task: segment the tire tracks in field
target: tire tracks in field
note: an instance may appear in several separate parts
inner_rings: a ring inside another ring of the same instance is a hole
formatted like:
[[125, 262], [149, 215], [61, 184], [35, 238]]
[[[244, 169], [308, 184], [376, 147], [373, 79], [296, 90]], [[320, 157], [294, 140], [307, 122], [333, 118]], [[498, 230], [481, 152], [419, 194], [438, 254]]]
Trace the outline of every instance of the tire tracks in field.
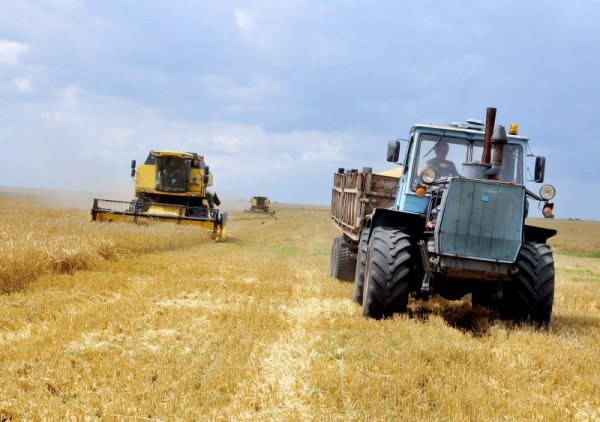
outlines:
[[[297, 275], [298, 283], [294, 285], [292, 296], [279, 306], [279, 310], [285, 317], [289, 324], [289, 329], [281, 333], [277, 340], [264, 346], [264, 354], [258, 358], [256, 375], [241, 382], [237, 394], [225, 412], [229, 416], [246, 420], [276, 420], [297, 419], [303, 420], [311, 418], [311, 410], [308, 400], [311, 394], [311, 384], [310, 375], [311, 361], [317, 357], [316, 344], [322, 339], [309, 331], [311, 321], [317, 318], [323, 318], [335, 313], [353, 314], [352, 303], [347, 300], [321, 298], [323, 277], [318, 271], [309, 270]], [[295, 305], [289, 306], [297, 297], [305, 297], [301, 301], [295, 300]], [[249, 390], [254, 393], [248, 395]]]

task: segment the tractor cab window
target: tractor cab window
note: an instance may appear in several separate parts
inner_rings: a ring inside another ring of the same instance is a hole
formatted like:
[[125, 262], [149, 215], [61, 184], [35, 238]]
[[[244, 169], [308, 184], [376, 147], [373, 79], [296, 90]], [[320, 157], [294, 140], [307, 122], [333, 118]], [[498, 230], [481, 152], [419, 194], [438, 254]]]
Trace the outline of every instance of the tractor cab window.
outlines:
[[[505, 144], [503, 151], [502, 163], [498, 177], [498, 180], [502, 181], [515, 183], [519, 184], [523, 184], [523, 150], [520, 145], [512, 144]], [[483, 142], [476, 142], [473, 147], [473, 157], [474, 161], [480, 161], [483, 151]]]
[[[441, 180], [460, 175], [463, 162], [480, 162], [483, 151], [483, 141], [430, 134], [424, 134], [420, 136], [416, 151], [417, 157], [414, 168], [411, 187], [413, 191], [420, 182], [419, 174], [424, 168], [429, 167], [435, 171], [436, 180]], [[523, 184], [523, 148], [516, 144], [505, 144], [503, 152], [503, 157], [498, 180], [520, 184]]]
[[420, 171], [427, 167], [432, 168], [436, 174], [436, 180], [440, 180], [451, 177], [460, 175], [459, 171], [463, 162], [468, 160], [469, 140], [458, 138], [429, 134], [424, 134], [420, 137], [416, 152], [417, 156], [416, 164], [413, 171], [413, 178], [412, 189], [414, 190], [419, 180]]
[[191, 165], [191, 160], [178, 157], [168, 156], [156, 156], [156, 190], [164, 192], [186, 192], [188, 189], [188, 176]]

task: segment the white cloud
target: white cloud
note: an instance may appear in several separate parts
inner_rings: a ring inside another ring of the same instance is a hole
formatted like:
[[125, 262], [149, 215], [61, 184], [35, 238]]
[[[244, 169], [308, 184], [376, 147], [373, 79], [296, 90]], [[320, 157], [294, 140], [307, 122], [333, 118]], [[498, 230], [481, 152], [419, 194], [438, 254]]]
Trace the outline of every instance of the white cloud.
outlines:
[[[164, 114], [159, 110], [120, 98], [94, 95], [74, 83], [58, 91], [52, 100], [38, 104], [21, 105], [10, 110], [7, 120], [15, 120], [27, 110], [29, 127], [14, 128], [9, 132], [0, 131], [0, 144], [12, 144], [14, 156], [28, 156], [29, 165], [42, 169], [53, 166], [44, 179], [47, 188], [62, 188], [92, 191], [110, 191], [112, 186], [121, 193], [129, 182], [126, 170], [131, 159], [143, 160], [150, 149], [167, 149], [193, 151], [205, 155], [207, 163], [215, 173], [215, 189], [240, 198], [267, 187], [274, 196], [292, 201], [295, 194], [289, 190], [285, 180], [303, 178], [309, 180], [338, 167], [338, 163], [345, 158], [342, 146], [358, 142], [358, 137], [351, 134], [299, 130], [287, 133], [266, 132], [261, 125], [230, 122], [183, 122]], [[0, 179], [5, 185], [39, 186], [36, 175], [24, 175], [9, 166], [2, 166], [0, 170]], [[327, 189], [322, 193], [305, 194], [308, 202], [326, 202]], [[19, 178], [11, 181], [11, 174], [19, 174]]]
[[263, 47], [267, 39], [265, 32], [266, 28], [258, 23], [258, 15], [246, 9], [236, 9], [234, 12], [235, 21], [243, 40], [258, 47]]
[[[204, 153], [216, 173], [216, 188], [244, 192], [267, 186], [275, 196], [328, 202], [332, 169], [384, 165], [385, 140], [405, 136], [411, 124], [418, 122], [446, 122], [484, 116], [485, 106], [497, 105], [501, 122], [515, 118], [533, 141], [534, 150], [548, 156], [548, 179], [573, 174], [575, 169], [597, 183], [593, 160], [595, 148], [582, 140], [594, 139], [600, 61], [592, 52], [599, 34], [597, 1], [581, 0], [540, 8], [536, 2], [525, 5], [516, 1], [464, 9], [445, 3], [351, 2], [322, 4], [305, 0], [232, 2], [146, 2], [142, 9], [133, 2], [85, 2], [77, 0], [19, 0], [2, 4], [0, 52], [0, 146], [8, 146], [13, 171], [0, 167], [1, 182], [37, 186], [40, 178], [23, 174], [18, 157], [52, 156], [52, 171], [43, 177], [49, 187], [92, 189], [99, 179], [104, 189], [126, 177], [129, 159], [142, 159], [151, 148], [185, 149]], [[412, 17], [399, 24], [398, 15]], [[569, 179], [564, 188], [576, 191]], [[565, 141], [571, 154], [565, 158]], [[588, 212], [597, 214], [597, 205]]]
[[59, 95], [60, 100], [60, 104], [66, 107], [71, 107], [77, 103], [78, 96], [80, 89], [77, 84], [71, 84], [60, 90]]
[[20, 60], [20, 56], [28, 50], [28, 45], [14, 41], [6, 40], [0, 40], [0, 64], [4, 64], [13, 65], [18, 64]]
[[308, 149], [302, 152], [300, 159], [301, 162], [308, 163], [322, 162], [329, 163], [333, 163], [343, 157], [343, 151], [342, 142], [338, 141], [319, 141], [316, 143], [310, 144]]
[[302, 13], [305, 6], [302, 2], [286, 1], [288, 2], [270, 2], [254, 4], [252, 9], [246, 8], [238, 8], [233, 10], [236, 25], [240, 33], [242, 40], [260, 50], [271, 51], [292, 40], [295, 35], [288, 25], [292, 21]]
[[237, 105], [240, 103], [263, 103], [269, 99], [283, 94], [286, 90], [279, 82], [264, 75], [257, 75], [249, 77], [239, 78], [243, 80], [236, 80], [230, 76], [226, 75], [222, 75], [206, 74], [195, 79], [204, 86], [207, 93], [216, 98], [231, 105]]
[[28, 93], [32, 92], [31, 81], [31, 79], [27, 77], [20, 77], [16, 78], [11, 81], [12, 85], [16, 87], [17, 90], [24, 93]]
[[251, 32], [257, 30], [256, 19], [256, 15], [252, 13], [246, 9], [235, 9], [234, 12], [236, 23], [239, 29], [244, 32]]

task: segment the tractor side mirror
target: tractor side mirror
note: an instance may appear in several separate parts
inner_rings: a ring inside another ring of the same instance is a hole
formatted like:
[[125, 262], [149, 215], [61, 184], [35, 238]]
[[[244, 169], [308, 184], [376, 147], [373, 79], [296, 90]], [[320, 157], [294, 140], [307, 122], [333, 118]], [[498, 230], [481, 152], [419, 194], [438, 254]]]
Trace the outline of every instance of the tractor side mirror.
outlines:
[[387, 152], [387, 161], [395, 163], [398, 162], [400, 151], [400, 143], [397, 139], [393, 141], [389, 141], [388, 143]]
[[135, 169], [136, 165], [136, 160], [132, 160], [131, 165], [131, 177], [135, 177], [135, 173], [136, 173]]
[[205, 174], [208, 175], [209, 173], [209, 166], [206, 166], [205, 169]]
[[545, 157], [538, 157], [540, 156], [536, 157], [535, 166], [534, 179], [533, 181], [537, 183], [541, 183], [544, 181], [545, 169]]

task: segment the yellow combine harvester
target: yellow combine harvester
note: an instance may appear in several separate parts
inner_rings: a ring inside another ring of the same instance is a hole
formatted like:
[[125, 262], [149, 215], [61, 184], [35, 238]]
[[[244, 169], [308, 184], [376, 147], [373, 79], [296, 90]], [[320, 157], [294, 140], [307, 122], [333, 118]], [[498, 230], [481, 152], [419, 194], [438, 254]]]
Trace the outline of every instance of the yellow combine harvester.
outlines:
[[204, 161], [204, 157], [195, 153], [173, 151], [151, 150], [145, 162], [136, 169], [136, 161], [132, 161], [131, 176], [135, 178], [135, 197], [131, 202], [100, 199], [93, 199], [92, 220], [109, 222], [116, 221], [131, 221], [156, 220], [182, 224], [200, 226], [211, 231], [214, 239], [221, 239], [224, 235], [224, 229], [227, 219], [227, 213], [220, 213], [216, 207], [221, 203], [216, 194], [208, 191], [207, 187], [212, 186], [213, 177]]
[[276, 212], [270, 210], [270, 201], [267, 197], [261, 196], [253, 196], [250, 201], [251, 206], [249, 209], [245, 209], [244, 212], [249, 212], [263, 214], [267, 214], [273, 216]]

